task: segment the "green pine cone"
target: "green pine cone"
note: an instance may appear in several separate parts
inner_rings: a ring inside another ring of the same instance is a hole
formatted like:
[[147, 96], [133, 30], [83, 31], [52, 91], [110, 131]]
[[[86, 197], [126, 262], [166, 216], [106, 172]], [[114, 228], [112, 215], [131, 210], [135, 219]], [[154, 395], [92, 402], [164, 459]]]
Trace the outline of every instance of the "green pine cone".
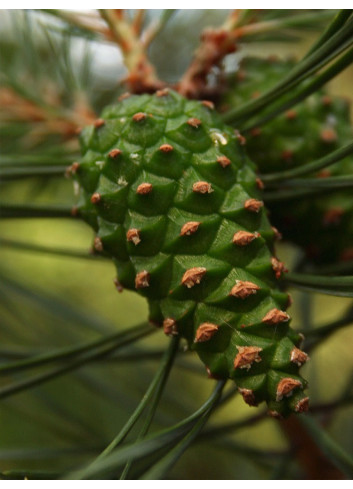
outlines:
[[[350, 104], [346, 99], [330, 96], [322, 90], [260, 128], [256, 128], [246, 135], [248, 154], [263, 174], [284, 170], [317, 160], [352, 141], [352, 131], [350, 119]], [[270, 204], [271, 220], [281, 231], [284, 238], [304, 248], [309, 257], [319, 262], [353, 259], [353, 198], [350, 190], [339, 189], [315, 196], [287, 201], [285, 204], [276, 202]], [[245, 58], [238, 73], [232, 76], [229, 81], [230, 89], [225, 96], [224, 102], [238, 105], [259, 94], [259, 87], [262, 93], [275, 85], [296, 63], [292, 60], [286, 60], [251, 58]], [[353, 157], [348, 157], [309, 177], [345, 176], [353, 174]]]
[[278, 281], [284, 270], [284, 265], [274, 257], [273, 242], [276, 234], [267, 219], [254, 166], [243, 151], [243, 139], [236, 131], [222, 123], [211, 102], [189, 101], [172, 90], [162, 90], [153, 95], [133, 95], [122, 98], [118, 104], [105, 109], [101, 118], [81, 133], [82, 160], [71, 167], [81, 193], [77, 212], [95, 229], [95, 249], [111, 257], [116, 265], [119, 286], [135, 291], [147, 298], [150, 308], [150, 320], [163, 328], [167, 335], [181, 335], [202, 359], [212, 377], [234, 379], [246, 402], [251, 405], [266, 401], [273, 416], [305, 411], [309, 400], [303, 391], [307, 383], [297, 372], [308, 356], [298, 348], [301, 337], [289, 328], [289, 317], [285, 310], [288, 304], [288, 295], [280, 291]]

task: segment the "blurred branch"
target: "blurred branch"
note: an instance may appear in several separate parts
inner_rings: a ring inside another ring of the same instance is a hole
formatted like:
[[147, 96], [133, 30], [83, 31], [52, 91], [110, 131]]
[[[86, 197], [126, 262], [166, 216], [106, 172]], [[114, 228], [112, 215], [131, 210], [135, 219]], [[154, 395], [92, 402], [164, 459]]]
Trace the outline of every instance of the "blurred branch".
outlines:
[[51, 205], [43, 206], [45, 205], [23, 204], [12, 204], [4, 203], [0, 202], [0, 219], [9, 218], [47, 218], [51, 217], [64, 218], [72, 218], [76, 217], [72, 207], [68, 207], [63, 205]]
[[300, 273], [287, 273], [285, 281], [293, 286], [318, 293], [344, 297], [353, 297], [353, 276], [325, 276]]
[[[200, 98], [203, 94], [207, 94], [207, 78], [213, 68], [219, 67], [225, 56], [236, 51], [240, 43], [244, 42], [249, 38], [255, 38], [260, 35], [262, 41], [267, 40], [262, 36], [265, 34], [270, 34], [270, 39], [275, 34], [281, 38], [285, 39], [287, 29], [294, 29], [299, 30], [306, 27], [313, 28], [313, 25], [318, 26], [321, 22], [332, 18], [332, 12], [324, 10], [319, 12], [310, 12], [297, 15], [293, 14], [292, 11], [288, 11], [288, 16], [281, 17], [274, 19], [260, 21], [256, 21], [256, 13], [258, 17], [260, 12], [256, 11], [254, 17], [254, 11], [237, 9], [231, 12], [223, 24], [218, 29], [211, 28], [204, 30], [201, 36], [200, 44], [189, 67], [183, 76], [178, 86], [178, 91], [184, 95], [193, 98]], [[228, 121], [233, 116], [233, 112], [238, 115], [240, 110], [236, 109], [229, 115], [225, 115]]]
[[[353, 18], [349, 18], [343, 26], [322, 45], [309, 55], [303, 57], [299, 63], [279, 82], [271, 89], [265, 92], [261, 96], [254, 100], [249, 101], [240, 106], [227, 112], [223, 117], [225, 121], [237, 124], [247, 120], [265, 108], [268, 108], [270, 104], [276, 102], [280, 96], [290, 93], [291, 90], [310, 76], [314, 74], [331, 60], [338, 56], [341, 52], [350, 47], [353, 42]], [[349, 55], [347, 61], [344, 57], [344, 66], [346, 61], [351, 62]], [[333, 68], [331, 67], [328, 71], [330, 75]], [[323, 75], [326, 81], [327, 73]], [[335, 68], [335, 74], [337, 74], [337, 69]]]
[[136, 331], [132, 328], [119, 334], [111, 343], [106, 346], [98, 347], [96, 350], [85, 352], [77, 358], [67, 362], [63, 365], [49, 371], [9, 385], [0, 389], [0, 399], [3, 399], [28, 389], [32, 388], [77, 369], [97, 358], [107, 355], [114, 351], [131, 343], [148, 334], [150, 334], [154, 331], [149, 324], [143, 327], [139, 326]]
[[128, 444], [118, 449], [102, 460], [95, 463], [88, 467], [84, 467], [74, 472], [67, 474], [66, 478], [72, 480], [93, 479], [116, 470], [132, 458], [135, 460], [146, 457], [160, 449], [166, 449], [174, 445], [188, 433], [195, 423], [218, 402], [226, 381], [219, 381], [210, 397], [199, 409], [190, 416], [179, 423], [171, 427], [151, 435], [136, 443]]
[[105, 258], [103, 255], [94, 253], [90, 250], [82, 251], [71, 249], [55, 247], [49, 247], [41, 245], [33, 244], [25, 242], [22, 242], [0, 237], [0, 246], [9, 248], [13, 250], [25, 251], [39, 253], [40, 255], [44, 254], [57, 255], [62, 257], [75, 258], [81, 258], [90, 260], [94, 260], [98, 259], [100, 260]]
[[[345, 146], [334, 151], [316, 161], [299, 166], [292, 169], [260, 176], [262, 181], [265, 183], [281, 182], [281, 186], [287, 183], [286, 179], [291, 186], [295, 177], [301, 177], [320, 170], [329, 166], [341, 160], [347, 156], [353, 154], [353, 141]], [[303, 180], [304, 183], [307, 180]]]
[[155, 69], [148, 59], [145, 47], [133, 26], [127, 19], [122, 10], [101, 9], [100, 14], [107, 24], [113, 37], [120, 48], [122, 52], [125, 64], [129, 72], [127, 77], [124, 81], [127, 85], [130, 91], [137, 93], [154, 91], [162, 87], [163, 83], [158, 78]]
[[167, 23], [177, 10], [175, 9], [165, 9], [157, 20], [153, 21], [146, 29], [143, 35], [143, 43], [146, 50], [160, 32], [164, 29]]
[[[342, 472], [351, 479], [353, 478], [353, 460], [330, 436], [319, 424], [313, 417], [307, 416], [303, 416], [297, 421], [304, 427], [326, 457], [326, 464], [333, 464], [338, 470]], [[321, 465], [320, 476], [322, 473], [322, 468], [324, 464]], [[310, 453], [310, 457], [312, 457], [312, 453]]]

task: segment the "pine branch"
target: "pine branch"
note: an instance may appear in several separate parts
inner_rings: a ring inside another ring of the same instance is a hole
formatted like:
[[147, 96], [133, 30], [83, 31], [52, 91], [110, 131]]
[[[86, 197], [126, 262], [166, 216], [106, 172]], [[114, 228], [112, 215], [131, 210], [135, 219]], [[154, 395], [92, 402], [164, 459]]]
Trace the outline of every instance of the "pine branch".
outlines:
[[145, 326], [141, 331], [135, 331], [131, 330], [119, 335], [112, 343], [105, 346], [99, 347], [95, 350], [86, 352], [63, 365], [48, 371], [18, 382], [16, 382], [0, 389], [0, 399], [3, 399], [28, 389], [35, 387], [79, 368], [95, 359], [109, 354], [127, 345], [152, 332], [153, 330], [150, 325]]
[[21, 218], [75, 218], [76, 216], [73, 208], [62, 205], [53, 205], [47, 206], [31, 204], [12, 204], [4, 203], [0, 202], [0, 219]]
[[193, 414], [181, 422], [173, 426], [148, 437], [137, 443], [128, 444], [115, 451], [98, 463], [96, 463], [88, 468], [84, 468], [75, 472], [67, 474], [66, 478], [72, 480], [92, 479], [116, 470], [132, 458], [137, 460], [155, 452], [160, 449], [172, 446], [186, 434], [194, 424], [199, 419], [211, 408], [218, 402], [220, 396], [225, 383], [224, 381], [220, 381], [207, 401]]
[[353, 42], [353, 18], [349, 18], [340, 30], [333, 35], [322, 45], [311, 54], [303, 57], [301, 61], [279, 82], [271, 89], [262, 94], [261, 96], [254, 100], [247, 102], [239, 107], [229, 111], [222, 117], [226, 122], [231, 123], [238, 124], [254, 115], [274, 102], [280, 97], [284, 95], [328, 63], [328, 62], [336, 57], [343, 51], [350, 47]]
[[164, 84], [158, 79], [155, 69], [148, 59], [145, 47], [133, 26], [127, 19], [122, 10], [117, 10], [101, 9], [100, 14], [107, 24], [111, 34], [120, 48], [124, 58], [124, 62], [128, 70], [128, 77], [124, 80], [130, 91], [134, 93], [152, 92], [163, 87]]

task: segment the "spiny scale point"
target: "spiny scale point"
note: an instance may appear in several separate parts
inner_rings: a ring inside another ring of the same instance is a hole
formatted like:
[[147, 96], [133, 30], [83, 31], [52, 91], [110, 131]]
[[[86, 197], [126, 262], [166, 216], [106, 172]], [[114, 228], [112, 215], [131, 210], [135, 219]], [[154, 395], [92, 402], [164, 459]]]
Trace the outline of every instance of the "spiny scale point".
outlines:
[[258, 232], [253, 233], [246, 231], [241, 230], [237, 232], [236, 232], [233, 237], [233, 243], [238, 246], [246, 246], [252, 242], [252, 241], [260, 236]]
[[150, 273], [144, 270], [138, 273], [135, 278], [135, 288], [138, 289], [146, 288], [150, 286], [149, 280], [150, 280]]
[[97, 129], [105, 125], [105, 120], [101, 118], [99, 118], [95, 120], [93, 124], [96, 129]]
[[207, 182], [203, 181], [199, 181], [194, 183], [192, 188], [195, 193], [205, 194], [212, 193], [213, 191], [211, 184]]
[[92, 204], [98, 204], [101, 200], [101, 194], [97, 192], [96, 192], [92, 194], [91, 199], [90, 199]]
[[153, 187], [151, 183], [143, 183], [139, 185], [136, 190], [136, 193], [140, 195], [144, 195], [148, 194], [152, 192]]
[[265, 204], [261, 201], [253, 198], [246, 200], [244, 204], [244, 208], [249, 211], [252, 212], [258, 213], [263, 206]]
[[203, 323], [198, 327], [194, 341], [196, 343], [205, 342], [210, 340], [215, 334], [218, 330], [219, 326], [212, 323]]
[[231, 161], [228, 157], [224, 156], [219, 156], [217, 159], [217, 161], [220, 165], [222, 168], [226, 168], [226, 167], [230, 166], [231, 162]]
[[192, 127], [194, 128], [198, 128], [201, 124], [201, 120], [196, 118], [191, 118], [187, 120], [187, 124]]
[[172, 152], [174, 148], [173, 147], [172, 145], [168, 144], [162, 144], [159, 148], [159, 150], [165, 153], [167, 153]]
[[202, 279], [206, 273], [206, 268], [202, 267], [193, 267], [195, 268], [188, 269], [183, 275], [181, 283], [187, 287], [188, 288], [190, 288], [200, 283]]
[[184, 224], [181, 229], [180, 235], [183, 236], [188, 236], [195, 233], [198, 229], [201, 223], [196, 221], [191, 221]]
[[[285, 310], [288, 304], [287, 295], [279, 291], [277, 282], [286, 267], [274, 257], [273, 245], [276, 234], [263, 211], [262, 186], [256, 174], [256, 168], [246, 155], [243, 147], [245, 140], [238, 131], [223, 124], [212, 103], [188, 100], [172, 90], [163, 89], [152, 95], [130, 95], [121, 97], [118, 105], [103, 110], [98, 134], [90, 128], [82, 130], [81, 137], [84, 159], [78, 171], [71, 172], [80, 189], [77, 211], [96, 231], [95, 248], [112, 258], [117, 269], [116, 288], [134, 290], [146, 298], [150, 306], [150, 322], [159, 325], [168, 336], [182, 335], [203, 361], [212, 378], [232, 378], [245, 401], [252, 406], [265, 402], [280, 415], [305, 409], [303, 390], [307, 385], [297, 372], [307, 355], [299, 350], [300, 337], [289, 328], [289, 317]], [[287, 367], [276, 370], [275, 363], [279, 357]], [[295, 402], [287, 400], [292, 388], [295, 392]], [[262, 383], [254, 384], [253, 375], [264, 379]], [[282, 327], [269, 329], [271, 325]]]
[[276, 400], [277, 402], [282, 400], [284, 396], [288, 396], [292, 395], [293, 391], [298, 388], [303, 386], [299, 380], [297, 380], [290, 377], [289, 377], [287, 378], [283, 378], [278, 384], [276, 394]]
[[230, 295], [241, 299], [245, 299], [250, 296], [256, 294], [259, 289], [260, 291], [260, 287], [252, 282], [248, 281], [243, 281], [237, 280], [236, 283], [231, 290]]
[[290, 317], [286, 312], [275, 308], [273, 309], [272, 309], [263, 317], [262, 322], [272, 325], [276, 325], [285, 322], [289, 321]]
[[121, 150], [116, 148], [117, 149], [113, 149], [108, 153], [109, 157], [114, 159], [118, 157], [120, 154], [121, 156], [122, 151]]
[[163, 330], [166, 335], [171, 336], [177, 336], [178, 334], [178, 329], [177, 324], [175, 320], [171, 318], [166, 318], [163, 322]]
[[132, 228], [128, 230], [126, 234], [127, 241], [129, 241], [133, 243], [134, 245], [138, 245], [141, 241], [140, 235], [140, 231], [139, 230], [135, 228]]
[[249, 370], [254, 362], [256, 363], [261, 362], [261, 358], [260, 353], [263, 349], [261, 347], [251, 346], [237, 346], [238, 353], [234, 360], [234, 369], [245, 369]]
[[146, 114], [142, 112], [137, 112], [139, 113], [135, 113], [132, 117], [133, 121], [138, 122], [140, 122], [146, 119], [147, 115]]

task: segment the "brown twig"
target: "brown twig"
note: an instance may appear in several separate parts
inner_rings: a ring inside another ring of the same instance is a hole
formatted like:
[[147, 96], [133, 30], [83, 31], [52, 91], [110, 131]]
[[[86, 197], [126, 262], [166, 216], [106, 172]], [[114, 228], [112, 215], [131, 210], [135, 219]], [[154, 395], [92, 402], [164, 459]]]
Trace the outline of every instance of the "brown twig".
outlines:
[[145, 17], [146, 12], [145, 9], [138, 9], [135, 14], [132, 23], [132, 27], [135, 32], [136, 35], [140, 35], [142, 31], [143, 24]]
[[182, 78], [178, 86], [178, 91], [185, 96], [192, 98], [201, 98], [208, 95], [208, 77], [212, 70], [220, 66], [225, 56], [234, 52], [238, 49], [237, 45], [240, 39], [258, 34], [262, 34], [276, 29], [281, 26], [281, 22], [276, 20], [260, 22], [256, 21], [256, 13], [249, 18], [247, 10], [238, 9], [231, 12], [221, 27], [217, 29], [208, 28], [203, 31], [200, 44], [189, 67]]
[[219, 29], [206, 29], [202, 34], [200, 46], [196, 51], [192, 62], [178, 85], [178, 91], [185, 96], [192, 98], [201, 98], [207, 91], [207, 79], [212, 69], [219, 66], [226, 55], [235, 52], [237, 48], [233, 37], [229, 31], [222, 27]]
[[283, 431], [289, 440], [296, 455], [298, 461], [306, 474], [306, 478], [310, 480], [331, 480], [344, 479], [344, 475], [332, 463], [319, 448], [308, 432], [300, 422], [296, 416], [292, 416], [287, 419], [280, 421], [280, 425]]
[[127, 86], [129, 91], [135, 93], [152, 92], [166, 85], [158, 79], [155, 69], [148, 59], [145, 47], [137, 33], [134, 24], [127, 20], [123, 10], [117, 10], [101, 9], [100, 13], [102, 17], [106, 22], [110, 30], [111, 35], [119, 46], [122, 52], [125, 64], [128, 70], [128, 75], [124, 82]]

